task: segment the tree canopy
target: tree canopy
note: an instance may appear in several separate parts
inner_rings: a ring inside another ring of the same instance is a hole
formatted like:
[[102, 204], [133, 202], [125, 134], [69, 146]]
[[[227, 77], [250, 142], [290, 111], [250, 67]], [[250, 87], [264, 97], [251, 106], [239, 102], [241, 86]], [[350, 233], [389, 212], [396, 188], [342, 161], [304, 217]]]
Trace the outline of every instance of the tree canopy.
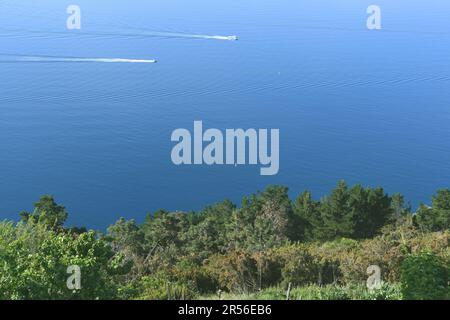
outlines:
[[[206, 207], [198, 212], [170, 212], [163, 210], [148, 215], [143, 223], [120, 218], [103, 233], [80, 227], [64, 226], [69, 213], [48, 194], [35, 203], [33, 213], [21, 212], [19, 222], [7, 221], [0, 223], [0, 299], [117, 299], [193, 297], [198, 294], [214, 292], [219, 289], [242, 293], [258, 291], [270, 286], [288, 285], [337, 284], [349, 285], [364, 282], [368, 265], [376, 264], [381, 267], [387, 280], [397, 282], [401, 279], [402, 261], [411, 254], [420, 254], [422, 249], [433, 252], [444, 265], [450, 263], [450, 189], [438, 190], [432, 198], [431, 207], [421, 205], [415, 215], [401, 194], [388, 195], [382, 188], [364, 187], [360, 185], [349, 186], [341, 180], [329, 195], [318, 199], [307, 189], [292, 201], [286, 186], [272, 186], [243, 198], [239, 206], [227, 200]], [[68, 289], [69, 266], [76, 266], [81, 272], [81, 289]], [[408, 279], [408, 291], [414, 283], [415, 272]]]

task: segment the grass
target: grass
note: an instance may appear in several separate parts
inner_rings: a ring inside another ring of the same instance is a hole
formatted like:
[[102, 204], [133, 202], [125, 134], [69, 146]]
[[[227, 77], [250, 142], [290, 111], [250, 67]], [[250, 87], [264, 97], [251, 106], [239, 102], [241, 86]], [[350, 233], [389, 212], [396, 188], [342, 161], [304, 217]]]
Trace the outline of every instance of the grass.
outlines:
[[[342, 286], [338, 285], [330, 285], [322, 286], [312, 285], [293, 288], [290, 295], [290, 300], [402, 300], [399, 284], [392, 284], [384, 283], [380, 289], [369, 291], [364, 284], [355, 284]], [[220, 299], [223, 300], [286, 300], [286, 293], [285, 289], [277, 287], [268, 288], [256, 293], [244, 294], [222, 293]], [[214, 295], [199, 296], [198, 300], [218, 300], [219, 296], [216, 294]]]

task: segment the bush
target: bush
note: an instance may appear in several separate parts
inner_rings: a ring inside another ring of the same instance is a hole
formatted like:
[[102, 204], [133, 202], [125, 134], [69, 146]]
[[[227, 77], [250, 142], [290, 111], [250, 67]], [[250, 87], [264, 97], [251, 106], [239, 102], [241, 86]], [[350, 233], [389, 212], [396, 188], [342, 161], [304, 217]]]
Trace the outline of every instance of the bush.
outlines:
[[348, 291], [344, 288], [340, 286], [331, 285], [323, 286], [312, 285], [298, 288], [294, 288], [291, 293], [291, 299], [294, 300], [350, 300], [351, 298]]
[[215, 292], [217, 287], [217, 283], [205, 270], [204, 266], [200, 266], [196, 264], [193, 260], [187, 257], [184, 257], [175, 265], [171, 273], [172, 274], [172, 278], [182, 282], [183, 283], [188, 283], [194, 285], [196, 291], [203, 294], [208, 293]]
[[219, 286], [219, 289], [241, 294], [245, 293], [247, 294], [255, 291], [257, 287], [257, 268], [258, 270], [257, 263], [250, 253], [242, 251], [232, 251], [224, 255], [213, 255], [205, 265], [205, 270]]
[[367, 299], [370, 300], [402, 300], [403, 296], [402, 298], [401, 286], [397, 284], [389, 284], [385, 282], [383, 282], [381, 288], [372, 290], [367, 290]]
[[[59, 233], [50, 229], [45, 225], [35, 223], [31, 221], [17, 224], [7, 223], [0, 223], [0, 299], [14, 300], [18, 299], [37, 300], [47, 299], [51, 300], [64, 299], [116, 299], [117, 292], [116, 277], [120, 276], [127, 271], [122, 268], [123, 256], [114, 253], [108, 243], [102, 239], [98, 239], [96, 233], [92, 231], [75, 236], [68, 233]], [[81, 273], [81, 290], [68, 289], [67, 284], [68, 275], [67, 268], [73, 265], [79, 266]]]
[[[312, 283], [317, 282], [320, 266], [315, 260], [315, 258], [311, 252], [312, 251], [310, 246], [303, 244], [295, 244], [273, 249], [269, 253], [269, 258], [271, 261], [269, 268], [272, 272], [272, 281], [268, 282], [270, 286], [280, 283], [283, 287], [287, 287], [290, 282], [295, 286], [307, 285]], [[277, 269], [277, 273], [273, 271]], [[264, 274], [268, 274], [267, 270]]]
[[271, 287], [273, 288], [269, 288], [262, 290], [254, 295], [252, 298], [254, 299], [261, 300], [285, 300], [286, 298], [286, 291], [278, 287]]
[[430, 252], [425, 251], [415, 255], [411, 255], [406, 258], [402, 265], [402, 292], [405, 299], [412, 300], [437, 300], [446, 299], [449, 297], [448, 278], [448, 267], [443, 259], [436, 255]]
[[355, 284], [343, 286], [332, 285], [322, 286], [311, 285], [306, 287], [296, 288], [292, 290], [291, 298], [298, 300], [400, 300], [401, 298], [400, 285], [392, 285], [384, 282], [380, 289], [372, 290], [368, 290], [364, 284]]
[[138, 300], [187, 300], [194, 299], [197, 295], [194, 285], [189, 283], [175, 282], [169, 280], [167, 276], [160, 274], [152, 276], [144, 276], [141, 280], [139, 287], [141, 293], [138, 297]]
[[[393, 284], [383, 283], [382, 288], [375, 290], [368, 290], [364, 284], [355, 284], [343, 286], [333, 285], [320, 286], [316, 285], [312, 285], [301, 287], [294, 287], [291, 291], [290, 300], [401, 300], [402, 296], [400, 286], [399, 284]], [[226, 293], [222, 294], [221, 299], [230, 300], [239, 300], [243, 299], [250, 300], [286, 300], [286, 288], [278, 286], [262, 290], [256, 293], [239, 295]], [[218, 299], [218, 295], [201, 296], [200, 299]]]

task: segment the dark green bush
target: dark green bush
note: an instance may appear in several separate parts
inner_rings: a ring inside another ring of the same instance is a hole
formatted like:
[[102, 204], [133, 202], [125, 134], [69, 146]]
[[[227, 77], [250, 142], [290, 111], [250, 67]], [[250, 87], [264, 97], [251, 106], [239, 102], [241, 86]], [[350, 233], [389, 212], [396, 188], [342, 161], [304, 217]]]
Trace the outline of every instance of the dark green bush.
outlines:
[[402, 281], [401, 279], [403, 298], [409, 300], [437, 300], [448, 299], [448, 267], [444, 261], [436, 255], [430, 252], [424, 251], [419, 254], [406, 257], [402, 265]]

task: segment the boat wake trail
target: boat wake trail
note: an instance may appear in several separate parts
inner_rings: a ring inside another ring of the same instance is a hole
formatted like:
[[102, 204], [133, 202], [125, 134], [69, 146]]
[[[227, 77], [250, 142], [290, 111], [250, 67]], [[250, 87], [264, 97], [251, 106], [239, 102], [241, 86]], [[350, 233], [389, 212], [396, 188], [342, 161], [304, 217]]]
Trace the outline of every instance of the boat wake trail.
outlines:
[[205, 35], [186, 34], [180, 34], [178, 35], [173, 35], [176, 36], [183, 36], [192, 38], [209, 39], [221, 40], [234, 41], [238, 40], [238, 37], [234, 35], [230, 36], [223, 36]]
[[153, 31], [149, 31], [141, 29], [140, 33], [136, 33], [118, 34], [119, 35], [131, 36], [144, 37], [152, 37], [175, 38], [180, 38], [203, 39], [222, 40], [229, 41], [238, 41], [238, 37], [235, 35], [224, 36], [222, 35], [214, 35], [198, 34], [194, 34], [179, 32], [171, 32]]
[[48, 31], [30, 30], [16, 29], [0, 28], [0, 35], [4, 37], [30, 37], [49, 38], [53, 36], [66, 38], [67, 37], [74, 37], [115, 38], [149, 38], [153, 37], [162, 38], [179, 38], [202, 39], [222, 40], [229, 41], [237, 41], [238, 37], [235, 35], [227, 35], [229, 36], [219, 35], [195, 34], [180, 32], [176, 32], [156, 31], [145, 29], [128, 29], [132, 31], [126, 32], [113, 33], [109, 32], [83, 32], [71, 33], [55, 31]]
[[157, 60], [151, 59], [137, 59], [115, 58], [99, 58], [77, 57], [69, 57], [47, 56], [37, 56], [15, 55], [9, 55], [2, 55], [7, 57], [0, 60], [2, 62], [37, 62], [46, 63], [44, 62], [53, 63], [144, 63], [148, 64], [157, 62]]

